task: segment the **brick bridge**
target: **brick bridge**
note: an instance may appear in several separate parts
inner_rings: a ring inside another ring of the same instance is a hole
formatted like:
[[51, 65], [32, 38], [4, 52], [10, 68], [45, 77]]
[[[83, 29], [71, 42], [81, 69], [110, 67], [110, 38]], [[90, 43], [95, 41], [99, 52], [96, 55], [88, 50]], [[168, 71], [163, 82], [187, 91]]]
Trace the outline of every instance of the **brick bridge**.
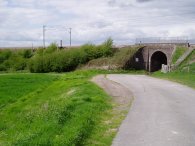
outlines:
[[[131, 61], [130, 65], [134, 67], [136, 69], [144, 69], [150, 72], [152, 72], [160, 70], [162, 68], [162, 64], [166, 65], [171, 66], [172, 58], [174, 52], [176, 47], [176, 44], [146, 44], [148, 45], [143, 45], [134, 56]], [[185, 46], [189, 45], [187, 44], [181, 44], [179, 45]]]

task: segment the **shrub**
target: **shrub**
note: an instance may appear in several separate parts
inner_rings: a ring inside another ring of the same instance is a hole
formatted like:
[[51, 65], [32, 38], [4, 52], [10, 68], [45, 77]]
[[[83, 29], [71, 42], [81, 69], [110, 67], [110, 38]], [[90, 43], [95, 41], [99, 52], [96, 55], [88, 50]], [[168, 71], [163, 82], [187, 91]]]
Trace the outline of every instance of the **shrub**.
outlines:
[[96, 54], [95, 56], [96, 52], [95, 54], [95, 45], [91, 44], [86, 44], [82, 46], [81, 45], [81, 49], [80, 47], [82, 54], [83, 52], [83, 58], [84, 56], [83, 60], [84, 58], [83, 62], [85, 62], [86, 60], [86, 62], [95, 58]]
[[39, 56], [38, 55], [40, 56], [44, 54], [44, 50], [46, 49], [42, 48], [38, 48], [35, 53], [35, 56]]
[[36, 57], [30, 60], [29, 63], [28, 67], [29, 67], [30, 72], [35, 72], [44, 73], [45, 72], [43, 64], [44, 60], [43, 62], [44, 58], [40, 56], [39, 56], [37, 57]]
[[54, 52], [58, 49], [58, 45], [56, 43], [52, 43], [45, 49], [45, 53], [48, 53], [49, 54]]
[[31, 49], [25, 49], [24, 51], [23, 49], [22, 56], [24, 58], [31, 58], [33, 55], [33, 53]]
[[8, 50], [4, 49], [6, 50], [0, 50], [0, 62], [1, 68], [0, 70], [4, 71], [7, 70], [22, 70], [26, 69], [28, 60], [30, 58], [33, 56], [33, 52], [29, 49], [25, 49], [11, 50], [12, 49]]
[[0, 71], [6, 71], [7, 69], [5, 65], [4, 64], [0, 64]]
[[0, 63], [2, 63], [6, 60], [9, 59], [10, 56], [11, 58], [12, 52], [11, 50], [0, 50]]
[[113, 45], [113, 41], [110, 37], [109, 39], [105, 41], [102, 45], [96, 46], [92, 44], [86, 44], [81, 47], [82, 52], [83, 50], [83, 54], [86, 58], [85, 57], [86, 61], [85, 63], [93, 59], [96, 59], [101, 57], [105, 57], [112, 56], [113, 54], [113, 48], [112, 50]]
[[10, 70], [12, 62], [11, 60], [5, 60], [2, 65], [7, 69], [5, 70]]
[[113, 40], [110, 38], [104, 42], [101, 47], [102, 50], [100, 51], [103, 53], [101, 57], [104, 56], [102, 57], [112, 56], [113, 54], [113, 48], [112, 50], [113, 46]]
[[27, 66], [27, 60], [22, 58], [17, 58], [15, 63], [13, 63], [13, 67], [12, 68], [17, 71], [20, 70], [24, 70]]

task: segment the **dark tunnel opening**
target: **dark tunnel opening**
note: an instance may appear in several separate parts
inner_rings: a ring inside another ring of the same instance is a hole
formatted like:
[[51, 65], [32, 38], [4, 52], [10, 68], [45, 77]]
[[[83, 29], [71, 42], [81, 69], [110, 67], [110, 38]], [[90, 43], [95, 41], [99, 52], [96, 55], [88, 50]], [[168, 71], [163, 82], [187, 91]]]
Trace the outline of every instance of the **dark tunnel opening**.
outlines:
[[151, 72], [154, 72], [160, 70], [162, 68], [162, 64], [168, 65], [167, 64], [167, 58], [165, 54], [162, 52], [158, 51], [154, 53], [151, 58]]

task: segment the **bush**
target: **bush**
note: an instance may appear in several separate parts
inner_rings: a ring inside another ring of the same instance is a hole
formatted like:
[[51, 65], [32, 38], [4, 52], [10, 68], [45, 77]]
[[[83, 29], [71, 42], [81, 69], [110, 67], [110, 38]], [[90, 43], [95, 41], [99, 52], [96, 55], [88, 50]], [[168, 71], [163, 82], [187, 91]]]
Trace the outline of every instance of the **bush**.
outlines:
[[44, 50], [46, 49], [42, 48], [38, 48], [35, 53], [35, 56], [39, 56], [38, 55], [40, 56], [44, 54]]
[[45, 53], [48, 53], [49, 54], [54, 52], [58, 49], [58, 45], [56, 43], [52, 43], [45, 49]]
[[0, 62], [1, 68], [0, 70], [4, 71], [9, 70], [14, 70], [19, 71], [17, 70], [22, 70], [26, 69], [28, 60], [33, 56], [33, 54], [32, 50], [28, 49], [25, 49], [11, 50], [12, 49], [8, 50], [4, 49], [5, 50], [0, 50]]
[[44, 63], [43, 59], [44, 61], [43, 57], [37, 56], [39, 57], [36, 57], [30, 60], [29, 63], [28, 67], [29, 67], [30, 72], [37, 72], [44, 73], [45, 71], [44, 70], [43, 61]]
[[0, 63], [2, 63], [6, 60], [9, 59], [10, 56], [11, 58], [12, 52], [11, 50], [0, 50]]
[[90, 60], [94, 59], [96, 55], [95, 56], [96, 53], [95, 52], [96, 50], [95, 45], [91, 44], [86, 44], [82, 46], [81, 45], [81, 49], [80, 47], [82, 54], [83, 52], [83, 58], [84, 56], [83, 60], [84, 59], [83, 61], [84, 63], [89, 61]]
[[0, 64], [0, 71], [7, 71], [7, 69], [5, 65], [4, 64]]
[[113, 54], [113, 48], [112, 50], [113, 44], [113, 40], [110, 38], [102, 44], [101, 48], [102, 48], [101, 52], [103, 53], [101, 57], [103, 57], [112, 56]]
[[24, 70], [27, 66], [27, 60], [22, 58], [17, 58], [15, 63], [13, 63], [13, 67], [12, 68], [17, 71], [20, 70]]
[[10, 60], [5, 60], [2, 65], [7, 69], [5, 70], [10, 70], [11, 68], [12, 61]]
[[31, 58], [33, 55], [33, 53], [31, 49], [25, 49], [24, 51], [23, 49], [22, 56], [24, 58]]

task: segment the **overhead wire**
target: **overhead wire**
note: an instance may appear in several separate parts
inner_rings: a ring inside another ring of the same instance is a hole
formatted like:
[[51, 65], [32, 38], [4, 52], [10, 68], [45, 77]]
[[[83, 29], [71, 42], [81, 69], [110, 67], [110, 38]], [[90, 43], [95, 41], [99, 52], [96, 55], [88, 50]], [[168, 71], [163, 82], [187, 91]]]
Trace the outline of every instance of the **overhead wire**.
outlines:
[[[154, 25], [151, 27], [162, 25], [160, 26], [172, 25], [176, 25], [174, 24], [180, 25], [188, 23], [195, 23], [195, 18], [193, 19], [192, 19], [185, 17], [181, 17], [188, 14], [195, 14], [192, 12], [180, 12], [178, 13], [166, 15], [160, 15], [148, 16], [144, 15], [140, 17], [141, 16], [134, 16], [131, 18], [122, 18], [117, 19], [115, 18], [111, 19], [105, 18], [106, 21], [104, 22], [108, 23], [107, 28], [105, 27], [101, 27], [104, 29], [106, 28], [106, 30], [113, 30], [112, 25], [120, 23], [120, 24], [125, 23], [127, 23], [127, 25], [133, 27], [137, 27], [141, 26], [150, 27], [151, 23]], [[48, 25], [46, 31], [51, 31], [49, 30], [57, 31], [68, 30], [68, 27], [67, 27], [60, 25]], [[90, 23], [92, 28], [98, 21], [91, 21], [83, 22], [79, 22], [79, 24], [85, 24], [86, 26], [84, 26], [85, 28], [90, 26], [88, 26]], [[38, 39], [36, 40], [10, 40], [0, 39], [0, 41], [8, 41], [12, 42], [17, 41], [26, 41], [30, 42], [35, 41], [43, 41]], [[19, 31], [17, 31], [7, 31], [10, 33], [15, 33]], [[179, 18], [182, 18], [183, 20], [184, 21], [180, 21]], [[158, 24], [155, 25], [154, 22]], [[98, 28], [96, 29], [102, 29], [100, 28], [96, 27]], [[82, 28], [81, 25], [80, 28]], [[176, 18], [178, 19], [173, 19]], [[100, 19], [99, 21], [101, 21]], [[152, 22], [151, 21], [152, 19]], [[74, 25], [74, 22], [73, 23]]]

